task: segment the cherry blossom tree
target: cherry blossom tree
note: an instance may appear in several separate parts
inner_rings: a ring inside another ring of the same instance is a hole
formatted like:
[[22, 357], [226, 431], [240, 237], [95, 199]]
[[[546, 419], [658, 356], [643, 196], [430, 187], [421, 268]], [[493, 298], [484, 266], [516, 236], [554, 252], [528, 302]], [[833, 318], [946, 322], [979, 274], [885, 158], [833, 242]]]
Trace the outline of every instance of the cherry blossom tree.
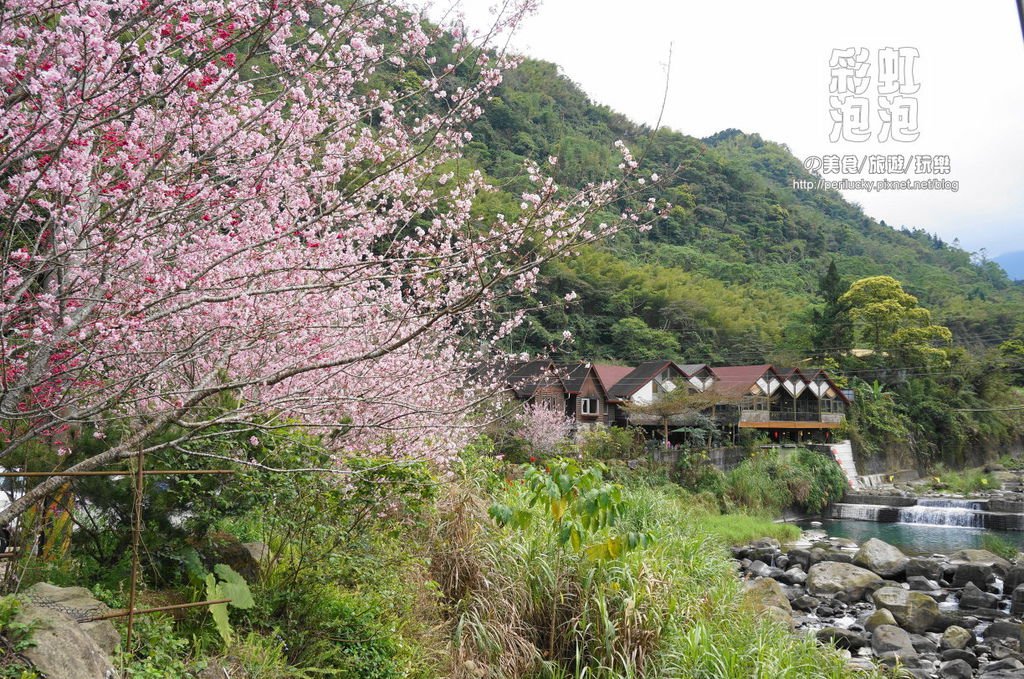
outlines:
[[[535, 164], [524, 168], [534, 188], [522, 195], [519, 212], [483, 220], [473, 215], [474, 197], [493, 188], [458, 161], [468, 130], [511, 61], [491, 46], [530, 9], [528, 0], [508, 4], [485, 35], [429, 25], [415, 11], [387, 1], [209, 0], [8, 0], [0, 11], [0, 216], [3, 266], [0, 275], [0, 465], [25, 444], [42, 442], [63, 454], [86, 432], [100, 439], [115, 431], [106, 450], [69, 467], [78, 472], [170, 448], [198, 454], [218, 431], [257, 437], [263, 427], [301, 425], [332, 432], [337, 449], [445, 461], [461, 447], [463, 415], [489, 388], [471, 368], [494, 358], [495, 347], [523, 318], [505, 299], [533, 289], [542, 263], [621, 228], [591, 223], [590, 216], [626, 192], [637, 163], [622, 144], [624, 174], [573, 193], [562, 189]], [[64, 481], [54, 476], [0, 513], [1, 526]], [[643, 220], [635, 214], [623, 214], [623, 225]]]
[[524, 404], [521, 419], [521, 426], [517, 432], [518, 436], [527, 442], [534, 453], [548, 455], [556, 453], [561, 445], [568, 441], [574, 427], [574, 420], [566, 415], [563, 408], [558, 407], [546, 401]]

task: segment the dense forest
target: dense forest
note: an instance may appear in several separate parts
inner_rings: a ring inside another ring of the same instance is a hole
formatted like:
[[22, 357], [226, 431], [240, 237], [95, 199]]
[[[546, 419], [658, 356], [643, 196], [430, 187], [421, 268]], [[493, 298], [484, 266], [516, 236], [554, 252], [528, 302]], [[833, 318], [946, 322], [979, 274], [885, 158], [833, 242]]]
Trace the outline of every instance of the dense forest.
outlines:
[[[592, 101], [551, 63], [527, 60], [505, 78], [473, 132], [468, 158], [506, 191], [477, 207], [481, 211], [516, 211], [524, 160], [542, 163], [555, 156], [554, 176], [568, 188], [605, 178], [619, 161], [613, 143], [620, 138], [633, 148], [656, 196], [674, 207], [648, 231], [628, 231], [599, 246], [585, 248], [577, 258], [549, 263], [528, 327], [509, 343], [509, 351], [559, 352], [563, 357], [631, 362], [666, 356], [686, 362], [813, 364], [840, 370], [864, 398], [854, 413], [852, 436], [869, 452], [891, 454], [888, 462], [926, 466], [940, 459], [953, 465], [1018, 437], [1013, 386], [1021, 381], [1024, 286], [1013, 283], [997, 263], [949, 244], [922, 229], [895, 228], [874, 219], [836, 192], [793, 190], [792, 180], [811, 178], [785, 145], [732, 129], [701, 140], [670, 129], [652, 130]], [[895, 276], [914, 307], [930, 313], [924, 327], [949, 328], [952, 342], [935, 335], [924, 341], [943, 349], [942, 355], [927, 358], [872, 345], [840, 299], [854, 281], [879, 276]], [[558, 341], [566, 328], [576, 336], [569, 348]], [[853, 357], [857, 349], [878, 350], [874, 357]], [[562, 300], [571, 291], [579, 296], [571, 305]], [[885, 392], [872, 407], [872, 394]]]

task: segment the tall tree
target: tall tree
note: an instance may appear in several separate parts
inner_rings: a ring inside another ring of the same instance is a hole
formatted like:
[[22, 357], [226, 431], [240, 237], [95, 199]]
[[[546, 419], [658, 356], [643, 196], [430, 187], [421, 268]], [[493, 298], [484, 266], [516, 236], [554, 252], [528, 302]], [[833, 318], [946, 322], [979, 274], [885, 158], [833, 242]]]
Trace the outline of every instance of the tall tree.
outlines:
[[[197, 454], [220, 431], [239, 437], [295, 422], [334, 433], [339, 450], [445, 459], [461, 445], [461, 415], [486, 386], [468, 375], [522, 318], [492, 315], [497, 300], [532, 289], [541, 263], [616, 230], [614, 225], [589, 226], [588, 216], [620, 194], [621, 180], [606, 180], [566, 194], [532, 162], [526, 166], [520, 210], [482, 223], [470, 213], [476, 195], [491, 190], [478, 172], [457, 177], [448, 169], [470, 137], [466, 130], [510, 62], [455, 26], [448, 35], [394, 2], [127, 0], [13, 0], [4, 4], [0, 24], [0, 173], [1, 277], [0, 462], [28, 442], [46, 441], [58, 454], [70, 454], [83, 431], [112, 441], [106, 449], [70, 466], [78, 472], [168, 448]], [[64, 481], [54, 476], [0, 512], [2, 525]], [[515, 26], [530, 2], [507, 3], [489, 37]], [[638, 165], [620, 143], [626, 174]]]
[[931, 315], [928, 310], [920, 306], [916, 297], [904, 291], [900, 282], [889, 276], [876, 276], [858, 280], [840, 297], [839, 302], [848, 306], [850, 317], [859, 327], [862, 339], [870, 344], [878, 356], [886, 354], [899, 366], [924, 364], [946, 360], [948, 352], [943, 348], [951, 343], [952, 335], [948, 328], [932, 323]]
[[853, 330], [847, 306], [840, 301], [847, 288], [838, 272], [834, 258], [832, 258], [826, 271], [819, 279], [818, 293], [824, 304], [820, 310], [816, 309], [813, 314], [813, 320], [815, 327], [813, 338], [815, 353], [823, 357], [841, 355], [851, 349], [853, 337]]

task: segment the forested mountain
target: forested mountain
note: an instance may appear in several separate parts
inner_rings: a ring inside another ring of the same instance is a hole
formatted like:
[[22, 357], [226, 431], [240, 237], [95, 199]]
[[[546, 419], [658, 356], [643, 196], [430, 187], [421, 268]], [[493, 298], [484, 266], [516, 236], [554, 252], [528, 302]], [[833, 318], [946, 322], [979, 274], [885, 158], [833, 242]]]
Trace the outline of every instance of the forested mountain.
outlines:
[[[818, 283], [833, 258], [845, 284], [866, 276], [892, 274], [966, 346], [991, 346], [1013, 337], [1024, 306], [1024, 287], [1016, 286], [995, 262], [980, 260], [922, 230], [896, 230], [870, 217], [835, 191], [801, 191], [791, 188], [793, 179], [811, 178], [785, 145], [732, 129], [701, 140], [666, 128], [655, 132], [591, 101], [551, 63], [529, 60], [507, 76], [482, 121], [475, 125], [469, 157], [514, 196], [525, 158], [540, 162], [557, 155], [556, 179], [568, 187], [604, 177], [618, 160], [612, 143], [621, 138], [635, 151], [645, 172], [659, 175], [657, 192], [676, 207], [648, 233], [624, 235], [571, 261], [550, 267], [541, 300], [551, 306], [536, 316], [530, 332], [514, 350], [540, 348], [568, 328], [577, 335], [577, 355], [631, 360], [655, 354], [676, 356], [689, 361], [755, 361], [804, 356], [829, 350], [815, 335], [812, 318], [821, 301]], [[567, 309], [557, 303], [558, 297], [572, 289], [580, 294], [580, 302]], [[518, 203], [510, 194], [502, 210]]]

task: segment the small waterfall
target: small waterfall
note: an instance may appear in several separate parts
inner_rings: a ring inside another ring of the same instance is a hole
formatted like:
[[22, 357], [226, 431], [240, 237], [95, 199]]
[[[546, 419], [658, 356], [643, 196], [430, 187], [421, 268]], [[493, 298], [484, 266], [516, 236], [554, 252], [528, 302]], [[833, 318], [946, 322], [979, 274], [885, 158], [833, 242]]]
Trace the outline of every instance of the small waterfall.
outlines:
[[988, 500], [976, 500], [949, 498], [920, 498], [917, 502], [918, 507], [946, 508], [957, 509], [965, 509], [977, 511], [982, 511], [987, 509]]
[[878, 515], [880, 510], [885, 507], [877, 505], [851, 504], [841, 503], [833, 504], [832, 511], [832, 518], [839, 519], [847, 519], [869, 521], [878, 521]]
[[976, 508], [972, 508], [961, 506], [932, 506], [920, 504], [916, 506], [899, 508], [897, 523], [974, 528], [985, 528], [985, 515]]

